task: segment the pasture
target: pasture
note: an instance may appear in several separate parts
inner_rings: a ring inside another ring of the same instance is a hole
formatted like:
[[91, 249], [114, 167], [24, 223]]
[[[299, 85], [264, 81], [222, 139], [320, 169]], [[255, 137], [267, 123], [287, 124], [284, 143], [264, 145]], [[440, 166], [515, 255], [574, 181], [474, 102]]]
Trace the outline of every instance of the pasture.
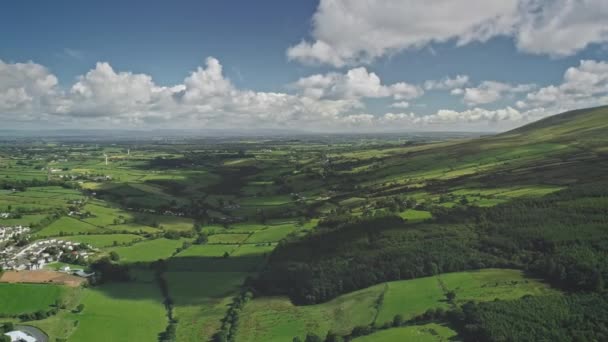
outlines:
[[70, 295], [70, 289], [60, 285], [34, 284], [14, 284], [0, 283], [0, 316], [10, 316], [25, 313], [33, 313], [40, 310], [49, 311], [56, 302], [61, 302], [68, 299], [66, 297]]
[[447, 326], [434, 323], [427, 324], [393, 328], [380, 331], [367, 336], [364, 336], [353, 339], [354, 342], [400, 342], [404, 341], [427, 342], [440, 342], [456, 340], [457, 334], [456, 332]]
[[155, 341], [159, 333], [165, 329], [167, 323], [165, 311], [159, 289], [155, 284], [129, 282], [121, 283], [105, 284], [99, 287], [84, 290], [81, 302], [84, 306], [83, 312], [78, 314], [72, 313], [68, 314], [68, 318], [78, 321], [78, 326], [71, 336], [69, 341], [88, 341], [92, 342], [119, 341]]
[[178, 320], [177, 331], [177, 341], [191, 342], [206, 341], [218, 330], [233, 295], [235, 295], [244, 280], [250, 274], [237, 272], [177, 272], [172, 271], [165, 273], [171, 295], [174, 300], [174, 309], [175, 315]]
[[103, 230], [100, 228], [87, 222], [83, 221], [73, 218], [64, 216], [56, 220], [41, 230], [36, 232], [36, 236], [41, 237], [59, 236], [68, 235], [86, 234], [99, 232]]
[[[519, 298], [525, 295], [547, 295], [557, 292], [534, 279], [525, 278], [521, 271], [506, 269], [486, 269], [477, 271], [449, 273], [436, 276], [384, 283], [340, 296], [326, 303], [303, 306], [295, 306], [285, 297], [267, 297], [257, 298], [246, 305], [241, 317], [238, 341], [284, 341], [297, 336], [304, 337], [309, 331], [323, 336], [329, 331], [345, 334], [357, 325], [382, 324], [393, 320], [394, 316], [400, 314], [407, 320], [430, 309], [440, 308], [449, 309], [451, 305], [447, 302], [445, 290], [455, 290], [457, 302], [474, 301], [491, 301], [495, 299], [510, 299]], [[384, 333], [390, 336], [395, 333]]]
[[171, 240], [163, 238], [148, 240], [137, 243], [130, 246], [114, 247], [107, 249], [108, 252], [115, 251], [120, 257], [120, 262], [124, 263], [151, 262], [160, 259], [165, 259], [171, 256], [177, 248], [182, 246], [186, 239], [175, 240]]

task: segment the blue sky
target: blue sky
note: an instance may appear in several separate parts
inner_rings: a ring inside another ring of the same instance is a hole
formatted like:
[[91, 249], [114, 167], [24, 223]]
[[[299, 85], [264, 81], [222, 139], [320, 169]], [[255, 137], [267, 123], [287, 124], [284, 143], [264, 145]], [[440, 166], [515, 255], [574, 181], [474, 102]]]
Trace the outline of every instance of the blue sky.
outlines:
[[307, 1], [225, 1], [25, 1], [5, 3], [0, 15], [0, 114], [7, 127], [111, 127], [117, 124], [139, 128], [170, 127], [231, 128], [298, 128], [315, 131], [503, 130], [567, 109], [604, 104], [608, 96], [608, 48], [608, 5], [600, 0], [489, 0], [471, 9], [469, 0], [439, 0], [432, 5], [413, 0], [359, 1], [337, 0]]

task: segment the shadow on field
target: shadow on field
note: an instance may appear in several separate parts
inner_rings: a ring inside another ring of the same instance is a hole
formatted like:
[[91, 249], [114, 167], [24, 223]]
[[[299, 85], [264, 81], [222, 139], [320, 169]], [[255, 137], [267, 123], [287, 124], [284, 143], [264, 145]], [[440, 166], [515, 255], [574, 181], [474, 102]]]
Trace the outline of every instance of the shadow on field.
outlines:
[[[176, 257], [166, 260], [166, 267], [163, 276], [168, 283], [170, 294], [175, 297], [184, 296], [193, 296], [192, 301], [196, 302], [196, 296], [200, 294], [200, 301], [211, 298], [221, 298], [234, 293], [234, 289], [239, 287], [248, 275], [259, 271], [264, 265], [264, 257], [260, 255], [249, 255], [245, 256], [215, 257]], [[106, 296], [118, 299], [143, 300], [158, 300], [160, 295], [160, 286], [151, 263], [136, 263], [127, 265], [133, 278], [130, 282], [107, 282], [96, 286], [92, 286], [91, 289], [102, 292]]]

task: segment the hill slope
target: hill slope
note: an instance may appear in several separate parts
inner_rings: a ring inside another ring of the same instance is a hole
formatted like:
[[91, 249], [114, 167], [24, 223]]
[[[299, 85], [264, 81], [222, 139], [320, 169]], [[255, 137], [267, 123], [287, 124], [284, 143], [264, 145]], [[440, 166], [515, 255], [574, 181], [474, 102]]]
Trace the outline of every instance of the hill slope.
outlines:
[[[598, 264], [604, 252], [601, 242], [608, 244], [608, 234], [598, 227], [608, 223], [606, 200], [608, 196], [608, 156], [606, 149], [608, 142], [604, 137], [608, 132], [608, 106], [561, 114], [500, 135], [486, 138], [425, 146], [404, 147], [394, 154], [362, 160], [354, 158], [332, 164], [333, 174], [325, 179], [328, 185], [343, 191], [332, 202], [337, 208], [315, 233], [303, 238], [296, 238], [277, 247], [270, 258], [270, 264], [257, 283], [259, 292], [270, 294], [287, 294], [297, 303], [319, 303], [343, 293], [388, 280], [409, 279], [432, 274], [488, 267], [514, 267], [531, 269], [540, 264], [538, 274], [550, 279], [555, 275], [553, 266], [548, 274], [543, 274], [545, 263], [561, 263], [565, 270], [557, 282], [572, 288], [592, 289], [598, 273], [605, 272], [608, 278], [608, 267]], [[403, 222], [393, 214], [402, 212], [404, 208], [430, 211], [437, 220], [428, 220], [424, 223]], [[485, 200], [500, 200], [501, 205], [486, 210], [472, 202], [478, 198]], [[341, 208], [350, 196], [363, 199], [346, 210]]]
[[600, 139], [605, 142], [608, 137], [608, 106], [599, 107], [575, 110], [551, 116], [521, 127], [499, 135], [496, 137], [503, 138], [531, 138], [536, 141], [542, 140], [546, 141], [551, 140], [561, 141], [574, 139], [587, 141], [593, 139]]

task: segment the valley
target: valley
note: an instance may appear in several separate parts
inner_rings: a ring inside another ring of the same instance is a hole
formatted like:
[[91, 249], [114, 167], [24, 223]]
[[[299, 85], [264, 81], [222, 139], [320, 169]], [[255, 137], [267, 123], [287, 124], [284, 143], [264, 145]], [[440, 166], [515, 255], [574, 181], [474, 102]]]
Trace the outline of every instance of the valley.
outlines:
[[38, 327], [53, 341], [328, 341], [505, 341], [515, 333], [500, 322], [508, 322], [522, 336], [542, 337], [548, 331], [555, 331], [552, 341], [599, 341], [608, 338], [608, 302], [604, 282], [607, 277], [608, 221], [608, 106], [563, 113], [499, 135], [457, 137], [438, 134], [301, 135], [257, 138], [243, 137], [101, 141], [11, 138], [0, 143], [0, 227], [8, 227], [0, 246], [9, 251], [44, 245], [35, 255], [48, 254], [40, 265], [32, 255], [12, 263], [13, 254], [2, 254], [3, 273], [80, 271], [94, 275], [81, 286], [24, 282], [0, 283], [0, 322]]

